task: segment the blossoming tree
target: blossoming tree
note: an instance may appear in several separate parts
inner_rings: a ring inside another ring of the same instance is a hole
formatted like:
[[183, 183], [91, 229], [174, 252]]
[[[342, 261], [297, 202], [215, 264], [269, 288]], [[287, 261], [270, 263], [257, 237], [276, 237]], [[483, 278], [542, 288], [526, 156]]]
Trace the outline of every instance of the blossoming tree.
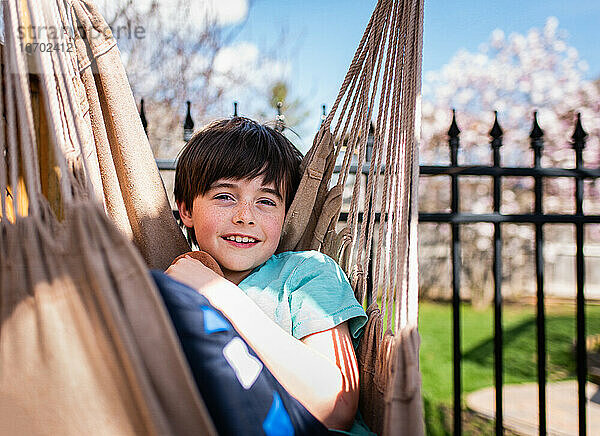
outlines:
[[[423, 85], [421, 164], [442, 164], [448, 162], [447, 132], [452, 117], [451, 108], [455, 108], [460, 129], [459, 164], [490, 164], [491, 153], [489, 132], [493, 124], [494, 110], [498, 111], [499, 121], [504, 131], [502, 154], [502, 165], [521, 166], [532, 165], [532, 152], [528, 145], [534, 109], [538, 112], [538, 120], [544, 132], [544, 149], [543, 166], [574, 166], [574, 153], [570, 145], [577, 113], [581, 113], [583, 125], [589, 136], [584, 154], [586, 166], [597, 167], [600, 163], [600, 80], [593, 81], [586, 78], [587, 64], [567, 42], [567, 34], [559, 28], [557, 18], [549, 17], [542, 29], [533, 28], [525, 34], [513, 33], [507, 37], [501, 29], [494, 30], [488, 41], [480, 45], [476, 52], [461, 50], [440, 70], [425, 74]], [[463, 259], [465, 268], [464, 282], [474, 299], [485, 302], [491, 298], [491, 225], [465, 226]], [[507, 280], [514, 282], [520, 271], [531, 276], [532, 228], [528, 226], [514, 226], [513, 230], [505, 233], [504, 252], [525, 254], [510, 256], [505, 262]], [[532, 209], [533, 197], [530, 191], [534, 180], [520, 178], [504, 180], [502, 213], [519, 213]], [[423, 268], [422, 288], [431, 291], [438, 275], [448, 273], [444, 252], [432, 255], [440, 242], [426, 238], [439, 232], [422, 232], [423, 263], [431, 263], [431, 268]], [[545, 193], [545, 210], [566, 213], [572, 212], [573, 180], [557, 179], [548, 182]], [[465, 210], [478, 213], [491, 211], [491, 182], [466, 182], [463, 190]], [[422, 210], [434, 211], [449, 205], [448, 180], [423, 180], [420, 192]], [[600, 196], [594, 184], [586, 186], [586, 200], [589, 211]], [[511, 283], [516, 287], [533, 288], [531, 283]]]

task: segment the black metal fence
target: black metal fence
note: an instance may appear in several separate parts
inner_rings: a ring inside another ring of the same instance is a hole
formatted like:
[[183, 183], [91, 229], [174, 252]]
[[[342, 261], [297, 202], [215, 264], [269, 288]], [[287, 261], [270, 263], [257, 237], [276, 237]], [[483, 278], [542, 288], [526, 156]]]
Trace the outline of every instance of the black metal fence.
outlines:
[[[574, 169], [542, 167], [541, 160], [544, 147], [544, 134], [538, 123], [536, 112], [530, 134], [530, 144], [533, 154], [533, 167], [502, 167], [500, 150], [503, 143], [503, 132], [496, 116], [490, 133], [493, 162], [491, 166], [472, 165], [466, 166], [458, 165], [458, 151], [460, 144], [460, 133], [454, 112], [451, 125], [448, 131], [450, 165], [440, 166], [420, 165], [421, 177], [451, 176], [451, 212], [419, 213], [419, 222], [446, 223], [451, 226], [452, 299], [453, 319], [453, 381], [454, 397], [453, 430], [455, 435], [462, 434], [461, 314], [460, 310], [461, 292], [461, 242], [460, 233], [461, 225], [477, 223], [492, 223], [494, 227], [493, 251], [494, 309], [494, 380], [496, 396], [495, 413], [495, 428], [497, 436], [504, 433], [503, 410], [503, 337], [502, 314], [503, 303], [502, 290], [502, 223], [534, 224], [535, 228], [535, 268], [537, 291], [536, 318], [537, 340], [537, 371], [539, 414], [539, 435], [547, 434], [547, 405], [546, 396], [547, 370], [544, 280], [544, 224], [573, 224], [576, 230], [576, 354], [578, 393], [578, 412], [579, 434], [586, 435], [586, 396], [585, 391], [587, 374], [585, 333], [584, 254], [584, 225], [593, 223], [600, 224], [600, 215], [585, 215], [583, 210], [584, 180], [600, 178], [600, 168], [588, 168], [584, 167], [583, 154], [587, 136], [582, 126], [580, 114], [577, 119], [572, 137], [576, 165]], [[459, 177], [472, 176], [493, 177], [493, 212], [478, 214], [460, 212]], [[504, 214], [500, 211], [503, 177], [534, 177], [534, 213], [520, 214]], [[544, 214], [543, 201], [543, 179], [558, 177], [575, 179], [575, 214]], [[184, 129], [184, 137], [189, 138], [194, 125], [188, 108]], [[156, 160], [160, 170], [174, 170], [176, 163], [172, 160]], [[147, 125], [142, 105], [141, 115], [145, 129]], [[370, 273], [368, 295], [372, 289]], [[368, 168], [363, 167], [363, 174], [368, 175]], [[276, 119], [283, 122], [280, 112]], [[234, 115], [237, 115], [237, 105], [234, 105]], [[346, 213], [339, 218], [344, 221]]]
[[[503, 434], [503, 365], [502, 290], [502, 223], [526, 223], [535, 225], [535, 255], [537, 294], [537, 366], [539, 413], [539, 435], [545, 435], [547, 430], [546, 397], [546, 330], [544, 295], [544, 223], [563, 223], [574, 224], [576, 231], [576, 324], [577, 328], [576, 350], [578, 393], [578, 413], [579, 435], [586, 435], [586, 400], [585, 389], [587, 373], [586, 359], [584, 278], [584, 225], [591, 223], [600, 223], [600, 215], [585, 215], [583, 211], [584, 180], [600, 178], [600, 169], [586, 168], [582, 157], [587, 135], [582, 126], [579, 114], [572, 137], [572, 145], [577, 163], [574, 169], [541, 167], [541, 159], [544, 145], [543, 134], [535, 114], [530, 136], [531, 148], [533, 152], [533, 167], [502, 167], [500, 153], [503, 133], [496, 115], [493, 127], [490, 132], [493, 157], [493, 166], [462, 166], [458, 164], [459, 130], [454, 112], [449, 132], [450, 166], [420, 166], [421, 176], [451, 176], [451, 213], [419, 213], [419, 222], [449, 223], [451, 227], [453, 336], [454, 435], [462, 434], [461, 410], [462, 400], [461, 368], [460, 301], [461, 246], [460, 225], [470, 223], [494, 223], [493, 252], [494, 306], [494, 373], [496, 398], [495, 411], [495, 427], [497, 436]], [[491, 176], [493, 180], [493, 212], [485, 214], [464, 213], [460, 212], [459, 180], [460, 176]], [[501, 214], [500, 209], [502, 194], [502, 177], [534, 177], [535, 213], [527, 214]], [[574, 199], [576, 208], [575, 214], [545, 214], [543, 208], [543, 179], [550, 177], [565, 177], [575, 179]]]

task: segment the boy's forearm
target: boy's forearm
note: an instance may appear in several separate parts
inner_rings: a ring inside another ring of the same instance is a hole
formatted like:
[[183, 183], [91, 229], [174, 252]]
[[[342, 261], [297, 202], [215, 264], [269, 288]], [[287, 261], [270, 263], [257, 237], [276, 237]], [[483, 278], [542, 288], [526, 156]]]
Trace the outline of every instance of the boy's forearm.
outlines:
[[345, 412], [352, 407], [346, 403], [343, 393], [344, 381], [339, 368], [327, 358], [309, 347], [286, 332], [275, 323], [245, 294], [235, 284], [223, 279], [213, 281], [203, 289], [203, 294], [219, 309], [226, 315], [238, 331], [255, 351], [286, 390], [302, 403], [312, 414], [330, 428], [347, 427], [348, 415], [353, 419], [354, 411]]

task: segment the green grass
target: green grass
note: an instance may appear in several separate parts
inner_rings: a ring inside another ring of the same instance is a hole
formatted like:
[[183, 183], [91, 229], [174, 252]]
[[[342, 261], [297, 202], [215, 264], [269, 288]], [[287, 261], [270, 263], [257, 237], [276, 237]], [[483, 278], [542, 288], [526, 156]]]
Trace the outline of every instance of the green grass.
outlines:
[[[448, 434], [450, 420], [447, 415], [452, 407], [453, 390], [452, 347], [452, 313], [450, 304], [440, 304], [421, 301], [420, 307], [419, 329], [422, 341], [420, 355], [426, 423], [430, 435]], [[461, 308], [462, 374], [463, 395], [494, 384], [493, 366], [494, 362], [493, 309], [475, 310], [469, 305], [463, 304]], [[536, 320], [535, 307], [530, 305], [507, 305], [503, 307], [504, 355], [504, 384], [537, 382]], [[549, 382], [576, 378], [573, 346], [576, 333], [574, 304], [550, 305], [546, 309], [547, 378]], [[600, 334], [600, 306], [588, 305], [586, 309], [586, 335]]]

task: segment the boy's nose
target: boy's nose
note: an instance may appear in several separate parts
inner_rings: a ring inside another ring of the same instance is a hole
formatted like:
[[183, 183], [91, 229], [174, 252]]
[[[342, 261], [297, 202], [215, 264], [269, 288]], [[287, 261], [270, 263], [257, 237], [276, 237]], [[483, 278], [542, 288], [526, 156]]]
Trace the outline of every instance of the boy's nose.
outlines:
[[234, 214], [232, 218], [233, 218], [234, 223], [242, 224], [243, 223], [251, 225], [255, 224], [255, 218], [252, 209], [252, 205], [248, 203], [240, 203], [236, 209]]

